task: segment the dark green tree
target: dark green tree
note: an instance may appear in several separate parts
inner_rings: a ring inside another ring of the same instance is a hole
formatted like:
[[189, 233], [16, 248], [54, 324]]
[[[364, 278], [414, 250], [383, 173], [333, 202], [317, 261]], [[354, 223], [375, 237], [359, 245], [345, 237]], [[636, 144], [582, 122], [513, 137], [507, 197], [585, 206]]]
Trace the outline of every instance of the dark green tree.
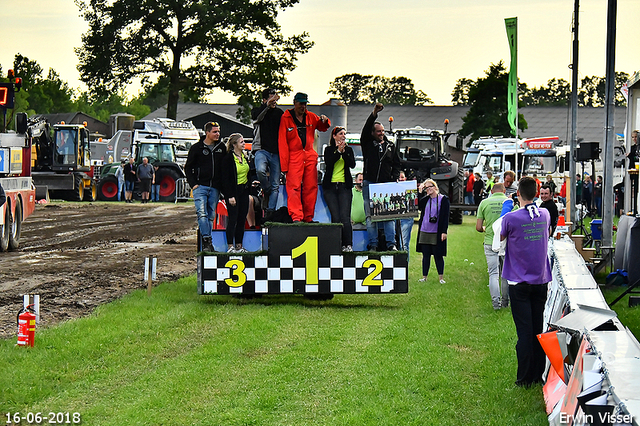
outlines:
[[421, 90], [416, 91], [413, 82], [408, 77], [395, 77], [389, 78], [382, 76], [361, 75], [354, 73], [337, 77], [330, 84], [329, 94], [337, 95], [341, 100], [347, 104], [357, 104], [381, 102], [386, 104], [399, 105], [423, 105], [433, 103], [431, 99]]
[[571, 97], [571, 86], [569, 82], [561, 78], [559, 79], [553, 78], [548, 81], [546, 86], [543, 85], [538, 88], [534, 87], [531, 91], [531, 98], [527, 100], [523, 99], [525, 105], [554, 106], [564, 106], [569, 105]]
[[[502, 61], [497, 64], [491, 64], [489, 68], [485, 73], [485, 77], [479, 78], [469, 87], [469, 102], [471, 107], [463, 119], [464, 123], [458, 133], [464, 137], [471, 135], [471, 141], [483, 136], [498, 135], [507, 136], [512, 133], [507, 118], [507, 95], [508, 73]], [[518, 129], [523, 130], [528, 127], [523, 115], [518, 113]]]
[[457, 81], [452, 94], [452, 104], [455, 106], [465, 106], [469, 105], [469, 93], [474, 83], [472, 80], [466, 78], [462, 78]]
[[369, 98], [368, 90], [368, 86], [373, 78], [372, 74], [364, 76], [360, 74], [354, 73], [352, 74], [346, 74], [335, 78], [333, 82], [330, 83], [330, 89], [327, 93], [335, 95], [348, 105], [361, 104], [368, 102]]
[[31, 115], [35, 113], [40, 114], [72, 112], [74, 109], [73, 99], [74, 93], [67, 83], [62, 80], [57, 72], [53, 69], [49, 69], [46, 79], [43, 75], [43, 68], [35, 61], [23, 56], [20, 54], [16, 54], [13, 66], [16, 77], [21, 77], [23, 81], [22, 89], [24, 100], [27, 102], [21, 106], [23, 110]]
[[128, 113], [133, 115], [139, 119], [149, 114], [151, 110], [148, 106], [143, 104], [140, 98], [134, 98], [128, 101], [125, 94], [122, 90], [121, 92], [113, 93], [106, 96], [99, 96], [90, 92], [81, 92], [75, 103], [75, 110], [83, 112], [104, 122], [108, 122], [110, 115], [117, 113]]
[[207, 91], [217, 88], [239, 95], [241, 103], [248, 103], [262, 87], [269, 86], [285, 91], [289, 89], [286, 83], [286, 74], [294, 69], [297, 56], [306, 53], [313, 44], [305, 33], [285, 38], [276, 19], [280, 11], [297, 4], [298, 0], [238, 0], [232, 1], [210, 0], [75, 0], [90, 28], [82, 37], [83, 46], [75, 50], [80, 60], [78, 67], [82, 79], [99, 95], [115, 92], [135, 78], [141, 78], [147, 85], [153, 78], [164, 77], [168, 78], [167, 117], [176, 119], [179, 93], [189, 88]]
[[[581, 86], [578, 92], [578, 106], [597, 107], [601, 107], [605, 106], [605, 94], [606, 78], [604, 77], [592, 76], [586, 76], [581, 81]], [[629, 76], [626, 72], [615, 72], [615, 106], [626, 106], [626, 102], [620, 90], [624, 83], [628, 82]]]

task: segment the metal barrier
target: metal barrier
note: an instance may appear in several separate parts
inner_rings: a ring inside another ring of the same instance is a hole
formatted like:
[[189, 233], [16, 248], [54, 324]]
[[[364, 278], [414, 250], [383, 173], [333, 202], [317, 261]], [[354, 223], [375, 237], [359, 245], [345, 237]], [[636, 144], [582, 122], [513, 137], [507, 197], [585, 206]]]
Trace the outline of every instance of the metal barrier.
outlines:
[[192, 189], [188, 183], [186, 178], [180, 178], [176, 180], [176, 192], [175, 203], [181, 202], [185, 202], [193, 199]]

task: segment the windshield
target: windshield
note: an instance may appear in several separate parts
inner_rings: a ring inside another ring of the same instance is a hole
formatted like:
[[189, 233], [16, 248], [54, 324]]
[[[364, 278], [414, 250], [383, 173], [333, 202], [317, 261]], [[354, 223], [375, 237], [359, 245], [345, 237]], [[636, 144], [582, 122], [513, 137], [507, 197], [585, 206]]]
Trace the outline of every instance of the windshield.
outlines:
[[502, 170], [502, 162], [503, 160], [502, 155], [497, 154], [495, 155], [485, 155], [481, 156], [480, 161], [481, 166], [482, 164], [482, 172], [485, 173], [490, 171], [494, 174], [499, 174]]
[[396, 139], [399, 155], [402, 160], [413, 160], [420, 161], [434, 157], [438, 151], [436, 143], [432, 139], [430, 135], [398, 135]]
[[149, 163], [154, 163], [158, 161], [160, 157], [158, 152], [159, 144], [155, 144], [145, 143], [140, 146], [138, 162], [142, 162], [142, 158], [147, 158]]
[[524, 172], [531, 174], [535, 173], [538, 175], [546, 174], [555, 172], [556, 168], [556, 156], [525, 156], [524, 163]]
[[161, 147], [161, 161], [166, 162], [175, 162], [175, 154], [174, 145], [162, 144]]
[[478, 161], [480, 154], [479, 152], [468, 152], [466, 153], [463, 165], [464, 168], [474, 168], [478, 163]]
[[72, 128], [70, 129], [58, 129], [55, 134], [56, 162], [58, 164], [75, 164], [75, 158], [77, 135], [77, 130]]
[[396, 141], [397, 141], [398, 148], [404, 150], [408, 148], [417, 148], [423, 151], [430, 150], [436, 151], [436, 144], [432, 140], [430, 135], [403, 135], [397, 137]]

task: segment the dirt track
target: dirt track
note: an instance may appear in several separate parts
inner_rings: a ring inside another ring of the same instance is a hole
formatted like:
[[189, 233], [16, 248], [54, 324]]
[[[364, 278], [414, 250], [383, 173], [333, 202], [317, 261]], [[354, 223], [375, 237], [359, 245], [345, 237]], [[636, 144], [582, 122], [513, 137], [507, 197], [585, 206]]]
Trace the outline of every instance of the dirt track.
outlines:
[[22, 294], [39, 294], [41, 299], [41, 327], [90, 313], [97, 306], [118, 298], [134, 289], [146, 287], [143, 277], [143, 259], [151, 254], [158, 257], [158, 282], [176, 279], [196, 272], [196, 222], [193, 204], [87, 203], [53, 203], [46, 205], [37, 205], [34, 213], [23, 223], [20, 247], [17, 251], [0, 253], [0, 338], [16, 336], [16, 315], [22, 305]]

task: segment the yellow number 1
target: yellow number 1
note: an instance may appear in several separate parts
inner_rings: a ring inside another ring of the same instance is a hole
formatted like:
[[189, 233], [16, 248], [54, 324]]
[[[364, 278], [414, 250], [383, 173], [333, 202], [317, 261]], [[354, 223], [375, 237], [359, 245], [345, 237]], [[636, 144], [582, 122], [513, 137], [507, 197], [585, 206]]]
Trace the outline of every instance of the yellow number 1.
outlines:
[[292, 249], [292, 260], [306, 253], [306, 265], [305, 263], [306, 281], [307, 284], [319, 284], [318, 269], [318, 236], [309, 236], [301, 245]]

